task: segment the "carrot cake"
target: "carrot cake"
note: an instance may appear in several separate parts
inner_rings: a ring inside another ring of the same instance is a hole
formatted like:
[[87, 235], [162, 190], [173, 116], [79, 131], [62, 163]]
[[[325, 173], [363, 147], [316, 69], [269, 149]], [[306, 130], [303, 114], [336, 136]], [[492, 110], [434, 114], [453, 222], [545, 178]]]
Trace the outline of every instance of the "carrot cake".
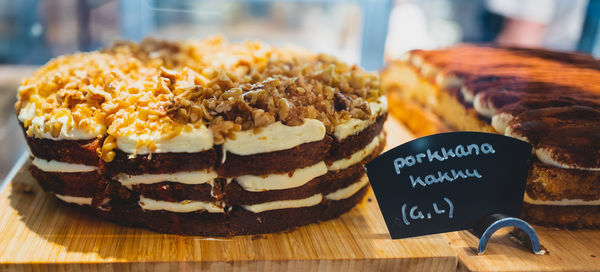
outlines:
[[379, 154], [385, 145], [385, 134], [382, 127], [387, 115], [387, 101], [381, 90], [378, 76], [326, 55], [314, 55], [298, 49], [272, 47], [259, 42], [229, 43], [219, 37], [203, 40], [171, 42], [148, 39], [140, 43], [122, 42], [100, 51], [62, 56], [50, 61], [19, 86], [16, 110], [30, 149], [32, 160], [30, 171], [44, 189], [63, 201], [120, 224], [143, 227], [160, 232], [190, 235], [225, 236], [274, 232], [339, 216], [360, 202], [369, 186], [363, 165]]

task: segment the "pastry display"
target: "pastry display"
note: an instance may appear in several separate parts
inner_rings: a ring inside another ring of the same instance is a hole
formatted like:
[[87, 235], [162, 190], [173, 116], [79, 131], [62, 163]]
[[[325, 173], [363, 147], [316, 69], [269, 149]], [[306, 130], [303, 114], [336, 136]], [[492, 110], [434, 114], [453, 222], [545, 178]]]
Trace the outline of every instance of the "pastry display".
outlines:
[[44, 189], [63, 201], [80, 207], [85, 211], [121, 224], [144, 227], [159, 232], [191, 235], [224, 236], [274, 232], [339, 216], [360, 202], [368, 189], [368, 182], [363, 165], [383, 151], [386, 137], [382, 127], [387, 115], [387, 103], [377, 75], [344, 63], [330, 56], [311, 54], [300, 49], [276, 48], [258, 42], [228, 43], [219, 37], [204, 40], [171, 42], [148, 39], [140, 43], [121, 42], [100, 51], [61, 56], [52, 60], [23, 81], [18, 91], [16, 110], [31, 152], [30, 171]]
[[[527, 179], [522, 216], [534, 223], [551, 226], [575, 228], [600, 228], [600, 62], [590, 56], [535, 49], [505, 48], [470, 45], [458, 45], [445, 49], [428, 51], [420, 50], [411, 51], [402, 59], [392, 63], [382, 71], [382, 86], [390, 92], [391, 114], [403, 120], [418, 135], [456, 130], [498, 133], [526, 141], [533, 145], [533, 162]], [[405, 114], [407, 110], [412, 110], [410, 115]], [[395, 105], [410, 105], [401, 107]]]

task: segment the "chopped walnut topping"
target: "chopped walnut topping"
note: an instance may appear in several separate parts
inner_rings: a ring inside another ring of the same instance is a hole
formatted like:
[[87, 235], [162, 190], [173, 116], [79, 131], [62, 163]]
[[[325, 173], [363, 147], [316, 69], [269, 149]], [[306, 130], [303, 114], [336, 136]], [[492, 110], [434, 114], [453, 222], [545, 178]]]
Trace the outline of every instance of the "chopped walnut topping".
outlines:
[[[376, 101], [382, 94], [377, 76], [326, 55], [315, 55], [296, 50], [273, 48], [259, 42], [228, 43], [219, 37], [198, 41], [169, 42], [147, 39], [140, 43], [120, 42], [102, 51], [62, 56], [51, 61], [29, 78], [25, 79], [19, 91], [16, 107], [18, 112], [30, 103], [35, 104], [35, 115], [51, 120], [65, 115], [76, 124], [68, 129], [78, 129], [97, 134], [90, 137], [110, 135], [101, 150], [103, 159], [109, 161], [114, 157], [115, 137], [159, 131], [170, 137], [188, 124], [197, 125], [206, 124], [212, 130], [215, 143], [220, 144], [238, 130], [258, 129], [278, 121], [290, 126], [301, 125], [304, 118], [314, 118], [323, 122], [328, 132], [332, 134], [334, 126], [351, 118], [367, 119], [372, 116], [367, 101]], [[47, 126], [53, 136], [61, 132], [61, 122]]]

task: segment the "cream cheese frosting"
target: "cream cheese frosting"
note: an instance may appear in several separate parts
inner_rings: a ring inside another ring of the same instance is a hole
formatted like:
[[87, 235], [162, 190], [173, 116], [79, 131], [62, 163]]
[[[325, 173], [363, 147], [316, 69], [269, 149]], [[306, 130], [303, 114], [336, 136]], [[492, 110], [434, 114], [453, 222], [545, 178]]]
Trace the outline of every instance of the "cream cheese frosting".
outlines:
[[242, 207], [247, 210], [256, 213], [264, 212], [265, 211], [282, 209], [308, 207], [318, 205], [323, 200], [323, 196], [319, 193], [307, 198], [302, 199], [286, 200], [274, 201], [257, 204], [249, 205], [243, 205]]
[[98, 170], [98, 167], [81, 164], [68, 163], [54, 160], [47, 160], [36, 157], [34, 157], [32, 161], [33, 165], [43, 171], [48, 172], [60, 172], [64, 173], [85, 172], [89, 172]]
[[304, 168], [297, 169], [292, 173], [272, 174], [261, 176], [247, 175], [236, 177], [235, 179], [239, 185], [243, 187], [246, 191], [257, 192], [272, 190], [280, 190], [298, 187], [303, 185], [315, 178], [323, 175], [327, 173], [327, 167], [324, 161]]
[[331, 171], [335, 171], [345, 169], [361, 161], [369, 155], [371, 154], [384, 138], [385, 134], [382, 132], [377, 136], [367, 145], [362, 149], [354, 153], [348, 157], [340, 160], [335, 161], [327, 168]]
[[193, 185], [198, 184], [203, 184], [207, 183], [213, 185], [213, 180], [219, 176], [213, 169], [204, 169], [206, 170], [192, 171], [188, 171], [172, 173], [154, 174], [129, 175], [122, 172], [113, 178], [118, 181], [124, 186], [130, 188], [134, 185], [141, 184], [153, 184], [167, 181]]
[[[80, 205], [92, 205], [92, 203], [93, 199], [89, 197], [84, 197], [70, 196], [66, 195], [54, 194], [57, 198], [65, 202]], [[107, 203], [112, 199], [109, 198], [105, 198], [101, 203], [100, 205], [103, 205]]]
[[[195, 153], [211, 149], [213, 146], [213, 135], [211, 130], [204, 125], [194, 126], [189, 125], [188, 129], [184, 129], [177, 135], [173, 137], [161, 133], [137, 134], [133, 134], [121, 136], [116, 136], [116, 145], [118, 149], [126, 153], [142, 155], [152, 153], [167, 153], [172, 152]], [[152, 148], [146, 143], [152, 143]]]
[[[79, 128], [73, 119], [69, 114], [65, 114], [59, 117], [48, 117], [44, 115], [36, 116], [36, 107], [35, 103], [27, 103], [21, 110], [18, 116], [18, 120], [23, 123], [31, 122], [30, 123], [26, 130], [27, 134], [34, 137], [39, 138], [57, 140], [86, 140], [93, 139], [104, 133], [105, 127], [98, 124], [91, 126], [87, 130]], [[59, 131], [53, 135], [50, 131], [49, 127], [60, 127]]]
[[303, 124], [296, 126], [288, 126], [279, 121], [265, 127], [258, 132], [251, 130], [235, 132], [233, 139], [226, 139], [223, 145], [223, 149], [234, 154], [241, 155], [249, 155], [284, 150], [292, 148], [302, 144], [322, 140], [325, 136], [326, 129], [324, 125], [321, 121], [314, 119], [305, 119]]
[[332, 193], [326, 195], [325, 198], [329, 200], [340, 200], [348, 198], [354, 195], [366, 185], [369, 183], [368, 177], [365, 174], [359, 181], [348, 186], [344, 188], [339, 189], [336, 191]]
[[382, 112], [386, 112], [388, 108], [388, 105], [386, 96], [381, 96], [378, 100], [368, 103], [371, 111], [371, 118], [366, 120], [352, 118], [346, 121], [335, 126], [334, 131], [334, 136], [340, 141], [349, 136], [358, 133], [366, 128], [375, 121], [376, 118], [381, 115]]
[[210, 213], [224, 213], [225, 209], [222, 203], [218, 202], [210, 202], [191, 200], [186, 200], [179, 202], [173, 202], [157, 200], [152, 199], [140, 196], [139, 204], [143, 209], [148, 210], [163, 210], [180, 213], [185, 213], [197, 211], [202, 210], [206, 211]]
[[71, 203], [79, 205], [91, 205], [92, 203], [92, 198], [86, 197], [67, 196], [65, 195], [55, 194], [56, 197], [61, 200], [68, 203]]

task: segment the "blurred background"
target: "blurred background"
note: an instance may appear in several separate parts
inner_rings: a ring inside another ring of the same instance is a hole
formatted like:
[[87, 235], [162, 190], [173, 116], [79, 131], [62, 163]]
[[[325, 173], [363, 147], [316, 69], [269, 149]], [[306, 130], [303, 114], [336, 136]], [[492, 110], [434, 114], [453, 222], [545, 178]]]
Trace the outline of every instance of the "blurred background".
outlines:
[[21, 0], [0, 0], [0, 148], [3, 154], [0, 158], [0, 179], [4, 177], [26, 147], [14, 114], [15, 91], [21, 79], [54, 56], [80, 51], [94, 50], [110, 44], [117, 40], [140, 40], [147, 36], [168, 39], [200, 38], [220, 33], [232, 41], [258, 39], [277, 45], [293, 44], [307, 48], [312, 51], [329, 53], [351, 63], [359, 64], [368, 70], [377, 70], [388, 60], [396, 58], [409, 50], [418, 48], [429, 49], [448, 46], [459, 42], [494, 43], [504, 45], [547, 48], [564, 51], [582, 51], [600, 57], [600, 45], [598, 29], [600, 22], [600, 0], [353, 0], [288, 0], [278, 1], [256, 0]]

